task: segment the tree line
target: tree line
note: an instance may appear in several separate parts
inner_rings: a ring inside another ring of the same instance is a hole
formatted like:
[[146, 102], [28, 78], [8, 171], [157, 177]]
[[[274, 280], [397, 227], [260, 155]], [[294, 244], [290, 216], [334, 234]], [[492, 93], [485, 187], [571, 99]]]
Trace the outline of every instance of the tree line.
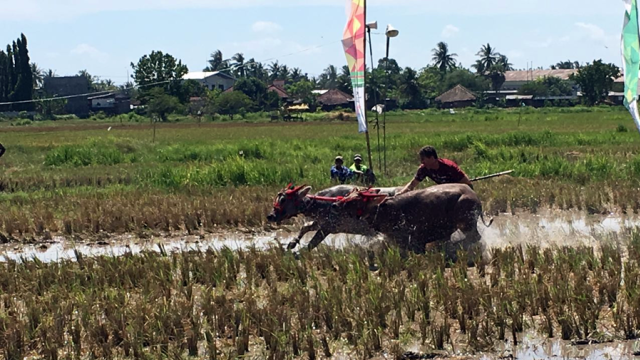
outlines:
[[[244, 53], [237, 53], [227, 59], [219, 49], [211, 54], [203, 71], [221, 71], [238, 78], [232, 93], [222, 93], [218, 90], [208, 90], [195, 81], [182, 81], [182, 77], [189, 72], [188, 67], [172, 55], [155, 50], [131, 65], [134, 71], [130, 83], [117, 87], [110, 79], [100, 80], [82, 69], [77, 75], [87, 78], [90, 92], [97, 91], [127, 90], [144, 105], [150, 104], [153, 99], [161, 99], [154, 103], [164, 110], [160, 113], [182, 108], [189, 110], [189, 99], [196, 97], [204, 99], [205, 106], [199, 112], [236, 113], [273, 110], [280, 108], [279, 97], [266, 89], [277, 79], [285, 82], [285, 90], [291, 97], [313, 105], [316, 98], [312, 90], [321, 89], [338, 89], [349, 94], [353, 91], [348, 66], [329, 65], [319, 76], [311, 76], [298, 67], [292, 68], [277, 61], [265, 65], [252, 58], [246, 59]], [[369, 98], [381, 101], [384, 96], [396, 100], [401, 109], [419, 109], [429, 107], [431, 100], [457, 85], [461, 85], [481, 95], [488, 90], [499, 92], [505, 81], [505, 73], [514, 69], [508, 58], [489, 43], [482, 45], [476, 55], [478, 60], [469, 68], [465, 68], [457, 59], [458, 55], [450, 51], [448, 44], [440, 41], [432, 50], [432, 60], [422, 68], [401, 67], [395, 59], [380, 58], [372, 68], [370, 63], [367, 70], [367, 90]], [[11, 102], [29, 100], [49, 94], [34, 91], [42, 87], [46, 78], [56, 76], [53, 70], [43, 71], [30, 61], [26, 36], [22, 35], [0, 53], [0, 102]], [[586, 102], [591, 105], [601, 102], [613, 85], [608, 77], [619, 76], [619, 70], [614, 64], [605, 64], [598, 60], [590, 64], [581, 64], [576, 61], [566, 60], [550, 66], [551, 69], [577, 69], [578, 73], [570, 79], [580, 85]], [[519, 94], [539, 96], [571, 96], [575, 90], [568, 81], [557, 78], [543, 78], [528, 83], [520, 89]], [[35, 109], [32, 102], [5, 107], [1, 110], [23, 111]], [[158, 105], [165, 102], [170, 106]]]
[[[33, 80], [33, 75], [29, 55], [26, 36], [21, 33], [21, 37], [14, 41], [6, 47], [6, 51], [0, 50], [0, 102], [15, 102], [32, 100], [34, 87]], [[22, 103], [7, 107], [3, 107], [2, 110], [27, 111], [34, 109], [34, 103]]]
[[[193, 81], [177, 81], [190, 70], [172, 55], [156, 51], [142, 57], [137, 64], [132, 63], [134, 82], [142, 87], [138, 90], [138, 97], [144, 103], [148, 103], [155, 97], [162, 96], [162, 103], [175, 104], [170, 108], [186, 107], [190, 97], [200, 97], [205, 99], [197, 109], [201, 113], [215, 113], [229, 115], [258, 111], [269, 111], [278, 109], [280, 105], [278, 96], [273, 92], [268, 91], [268, 86], [278, 79], [285, 82], [285, 91], [293, 98], [313, 106], [316, 98], [312, 91], [318, 89], [338, 89], [349, 94], [353, 91], [348, 66], [337, 67], [330, 64], [319, 76], [310, 76], [299, 68], [291, 68], [276, 61], [269, 64], [263, 64], [251, 58], [247, 60], [244, 54], [238, 53], [227, 59], [219, 49], [212, 53], [204, 71], [220, 71], [238, 78], [233, 92], [222, 93], [218, 90], [206, 90]], [[430, 101], [451, 88], [461, 85], [483, 96], [486, 91], [499, 92], [506, 80], [505, 72], [515, 70], [508, 57], [489, 44], [482, 45], [476, 54], [478, 58], [471, 68], [466, 68], [457, 61], [457, 54], [451, 52], [446, 42], [439, 42], [432, 51], [431, 62], [419, 70], [408, 67], [401, 67], [395, 59], [382, 58], [374, 66], [367, 69], [367, 90], [369, 98], [381, 101], [385, 96], [396, 100], [401, 109], [422, 109], [430, 106]], [[569, 60], [550, 65], [551, 69], [578, 69], [578, 74], [567, 80], [554, 77], [544, 78], [529, 82], [519, 90], [519, 94], [546, 97], [574, 95], [576, 88], [570, 81], [577, 83], [582, 88], [585, 103], [592, 105], [604, 100], [613, 84], [611, 77], [619, 77], [619, 70], [614, 64], [604, 64], [599, 60], [591, 64], [582, 65], [578, 62]], [[161, 106], [164, 114], [168, 106]], [[158, 87], [164, 90], [158, 93]]]

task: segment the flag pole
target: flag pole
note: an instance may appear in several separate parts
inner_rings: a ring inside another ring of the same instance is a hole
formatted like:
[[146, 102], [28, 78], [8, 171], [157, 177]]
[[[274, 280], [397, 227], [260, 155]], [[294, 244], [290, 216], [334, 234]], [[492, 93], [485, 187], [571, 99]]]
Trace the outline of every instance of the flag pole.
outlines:
[[[364, 45], [363, 43], [364, 69], [363, 77], [364, 105], [364, 112], [365, 122], [367, 126], [366, 133], [365, 132], [366, 137], [369, 165], [371, 172], [374, 170], [373, 166], [371, 150], [370, 142], [369, 129], [369, 123], [367, 117], [367, 109], [366, 102], [367, 98], [366, 93], [366, 48], [367, 32], [365, 32], [365, 36], [363, 39]], [[367, 1], [363, 0], [364, 10], [364, 20], [363, 25], [367, 26], [366, 25], [367, 13]]]

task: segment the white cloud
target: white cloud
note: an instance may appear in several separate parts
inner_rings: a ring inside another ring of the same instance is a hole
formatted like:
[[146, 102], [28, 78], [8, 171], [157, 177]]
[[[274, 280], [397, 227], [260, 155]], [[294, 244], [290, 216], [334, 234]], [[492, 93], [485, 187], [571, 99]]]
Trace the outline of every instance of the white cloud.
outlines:
[[[199, 9], [248, 8], [269, 7], [331, 6], [345, 9], [346, 0], [183, 0], [54, 0], [0, 0], [0, 19], [19, 21], [24, 20], [55, 21], [68, 19], [87, 14], [109, 11]], [[553, 8], [556, 15], [566, 14], [577, 15], [592, 15], [619, 14], [622, 7], [618, 8], [606, 1], [596, 0], [565, 0], [560, 2], [553, 0], [530, 0], [524, 1], [502, 0], [484, 0], [479, 8], [477, 0], [460, 0], [456, 2], [442, 3], [435, 0], [370, 0], [369, 7], [404, 7], [413, 13], [417, 11], [438, 15], [469, 15], [473, 16], [518, 14], [527, 15], [548, 15], [548, 9]]]
[[604, 30], [598, 26], [593, 24], [579, 22], [574, 24], [585, 34], [593, 40], [600, 41], [606, 40], [607, 38]]
[[459, 33], [460, 29], [456, 27], [453, 25], [446, 25], [442, 32], [442, 36], [445, 38], [449, 38], [453, 37], [457, 34]]
[[102, 62], [106, 62], [109, 56], [108, 54], [100, 51], [96, 48], [87, 44], [80, 44], [75, 48], [71, 50], [71, 54], [83, 56], [87, 56], [94, 60]]
[[279, 24], [273, 22], [263, 21], [257, 21], [259, 22], [255, 22], [252, 26], [252, 30], [255, 32], [259, 33], [274, 34], [279, 32], [283, 29], [282, 28]]

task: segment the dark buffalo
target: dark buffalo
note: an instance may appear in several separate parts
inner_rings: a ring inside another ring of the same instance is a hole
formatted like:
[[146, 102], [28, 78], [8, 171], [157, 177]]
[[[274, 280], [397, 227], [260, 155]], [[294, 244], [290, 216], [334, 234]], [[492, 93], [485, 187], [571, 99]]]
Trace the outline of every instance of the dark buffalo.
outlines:
[[[333, 212], [331, 207], [340, 197], [344, 197], [357, 190], [357, 186], [347, 185], [338, 185], [321, 191], [314, 195], [308, 195], [312, 187], [302, 186], [283, 190], [276, 197], [273, 210], [267, 217], [267, 221], [278, 223], [302, 214], [313, 220], [304, 225], [295, 239], [288, 245], [288, 249], [294, 249], [299, 243], [304, 235], [311, 231], [317, 231], [308, 245], [309, 250], [316, 248], [328, 235], [342, 233], [370, 236], [376, 235], [367, 222], [361, 219], [341, 216]], [[402, 188], [381, 188], [371, 189], [378, 193], [392, 196]]]
[[[491, 226], [493, 220], [486, 224], [482, 212], [482, 205], [477, 195], [469, 186], [462, 184], [445, 184], [414, 191], [393, 197], [370, 190], [354, 192], [342, 200], [331, 205], [336, 215], [366, 221], [375, 231], [384, 234], [398, 244], [401, 249], [423, 254], [428, 244], [441, 243], [445, 244], [445, 252], [448, 259], [456, 261], [456, 249], [471, 250], [475, 248], [483, 252], [484, 247], [480, 241], [481, 237], [477, 227], [477, 223], [479, 216], [487, 227]], [[460, 241], [452, 241], [451, 237], [458, 229], [466, 236]]]

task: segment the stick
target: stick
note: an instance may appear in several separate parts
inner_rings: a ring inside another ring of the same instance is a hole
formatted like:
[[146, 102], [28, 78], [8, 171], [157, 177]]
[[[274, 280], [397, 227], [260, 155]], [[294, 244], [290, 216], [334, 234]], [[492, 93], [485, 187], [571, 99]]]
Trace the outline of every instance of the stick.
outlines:
[[508, 171], [507, 171], [495, 174], [484, 176], [473, 179], [470, 180], [473, 182], [483, 180], [500, 176], [506, 175], [511, 173], [515, 171], [514, 170], [510, 170]]

